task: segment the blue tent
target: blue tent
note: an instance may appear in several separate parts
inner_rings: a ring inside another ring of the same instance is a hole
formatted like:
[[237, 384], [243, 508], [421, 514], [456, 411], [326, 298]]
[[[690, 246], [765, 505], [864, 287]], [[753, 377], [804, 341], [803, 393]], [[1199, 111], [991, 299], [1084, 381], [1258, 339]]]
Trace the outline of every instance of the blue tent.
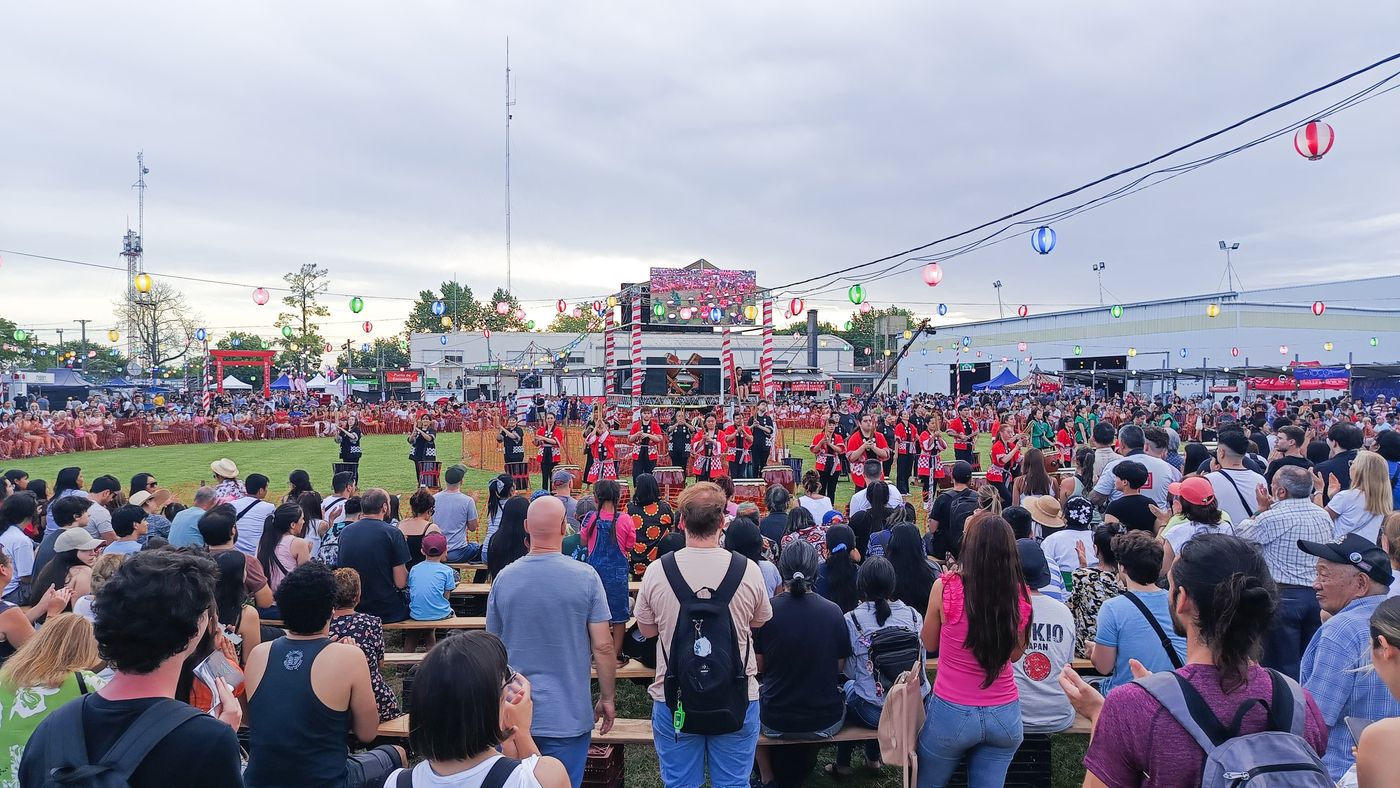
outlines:
[[284, 374], [283, 374], [268, 386], [270, 390], [291, 390], [291, 384], [289, 378]]
[[997, 390], [1015, 383], [1019, 382], [1020, 378], [1013, 373], [1008, 369], [1003, 370], [996, 378], [986, 382], [973, 385], [973, 390], [977, 391], [992, 390]]
[[104, 387], [115, 388], [132, 388], [138, 385], [129, 381], [121, 376], [117, 376], [102, 384]]

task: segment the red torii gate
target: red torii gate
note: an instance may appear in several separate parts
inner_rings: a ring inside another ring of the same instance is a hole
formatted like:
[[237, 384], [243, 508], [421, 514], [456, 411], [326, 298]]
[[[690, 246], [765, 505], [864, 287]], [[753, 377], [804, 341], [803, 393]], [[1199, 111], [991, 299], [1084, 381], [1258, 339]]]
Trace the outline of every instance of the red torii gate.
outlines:
[[216, 385], [218, 393], [222, 394], [224, 390], [223, 385], [225, 366], [262, 366], [264, 382], [263, 388], [264, 397], [270, 396], [270, 390], [271, 370], [276, 351], [268, 350], [216, 350], [210, 349], [209, 354], [215, 363], [216, 375]]

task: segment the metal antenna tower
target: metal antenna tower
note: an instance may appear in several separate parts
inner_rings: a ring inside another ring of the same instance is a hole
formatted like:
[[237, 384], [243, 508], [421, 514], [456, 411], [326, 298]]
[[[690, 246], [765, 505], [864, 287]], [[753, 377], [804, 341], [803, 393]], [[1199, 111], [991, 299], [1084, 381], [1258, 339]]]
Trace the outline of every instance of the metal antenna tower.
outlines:
[[[138, 151], [138, 180], [131, 186], [138, 191], [138, 228], [134, 233], [129, 227], [124, 237], [122, 255], [127, 259], [127, 300], [129, 305], [135, 305], [138, 295], [135, 284], [136, 276], [144, 271], [143, 252], [144, 218], [144, 193], [147, 186], [143, 176], [150, 171], [144, 165], [144, 151]], [[129, 317], [126, 328], [127, 354], [129, 358], [134, 357], [138, 349], [137, 330], [134, 310], [129, 309]]]
[[507, 286], [506, 290], [508, 294], [512, 292], [511, 244], [511, 123], [513, 115], [512, 109], [516, 102], [513, 93], [511, 78], [511, 70], [509, 64], [509, 38], [506, 43], [505, 93], [505, 140], [506, 144], [505, 159], [506, 168], [505, 189], [505, 214]]

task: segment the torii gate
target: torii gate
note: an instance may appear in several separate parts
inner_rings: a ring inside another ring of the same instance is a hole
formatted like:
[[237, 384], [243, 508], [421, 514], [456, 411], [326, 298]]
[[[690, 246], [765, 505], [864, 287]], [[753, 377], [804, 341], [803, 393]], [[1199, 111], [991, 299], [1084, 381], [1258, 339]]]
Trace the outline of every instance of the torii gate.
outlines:
[[272, 363], [277, 351], [269, 350], [210, 350], [209, 354], [214, 361], [216, 372], [216, 385], [218, 393], [222, 394], [224, 390], [223, 385], [225, 366], [261, 366], [263, 370], [263, 387], [264, 397], [269, 397]]

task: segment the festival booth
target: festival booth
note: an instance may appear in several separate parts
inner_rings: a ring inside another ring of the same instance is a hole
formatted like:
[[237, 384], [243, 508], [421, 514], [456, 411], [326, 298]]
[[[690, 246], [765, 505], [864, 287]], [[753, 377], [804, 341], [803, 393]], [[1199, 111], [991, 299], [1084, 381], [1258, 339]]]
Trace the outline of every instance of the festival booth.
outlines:
[[1025, 378], [1004, 388], [1010, 391], [1025, 391], [1035, 393], [1056, 393], [1062, 389], [1062, 384], [1052, 376], [1036, 368]]
[[306, 383], [306, 388], [309, 390], [323, 391], [331, 387], [331, 383], [326, 379], [324, 375], [318, 374]]
[[61, 408], [69, 400], [85, 401], [89, 390], [94, 385], [77, 371], [67, 367], [57, 367], [48, 369], [46, 373], [53, 377], [53, 382], [41, 384], [37, 386], [48, 399], [53, 409]]
[[986, 382], [974, 384], [972, 387], [974, 391], [998, 390], [1012, 386], [1020, 382], [1020, 378], [1008, 369], [1003, 370], [998, 376]]
[[286, 374], [283, 374], [266, 387], [270, 390], [286, 391], [292, 389], [292, 383]]
[[253, 386], [231, 375], [228, 375], [221, 381], [220, 390], [223, 391], [227, 390], [244, 391], [252, 390]]

